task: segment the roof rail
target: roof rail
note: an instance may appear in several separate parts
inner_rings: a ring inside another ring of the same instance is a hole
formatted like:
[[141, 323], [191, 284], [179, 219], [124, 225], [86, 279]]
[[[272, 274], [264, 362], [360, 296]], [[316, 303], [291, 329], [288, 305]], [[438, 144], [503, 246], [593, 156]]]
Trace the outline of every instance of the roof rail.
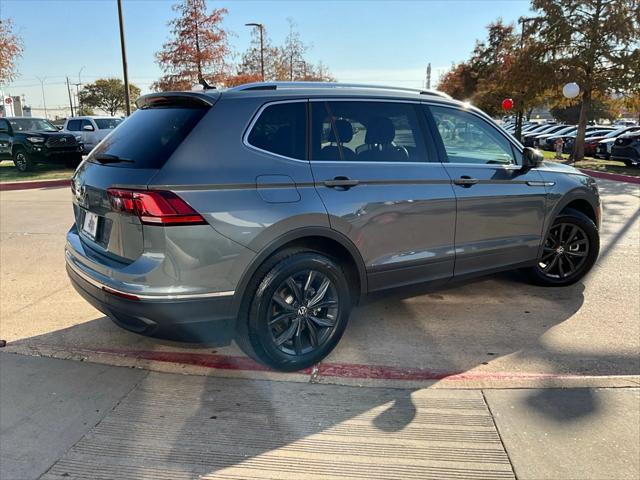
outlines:
[[249, 83], [230, 88], [231, 91], [246, 91], [269, 90], [292, 89], [315, 88], [328, 88], [343, 88], [364, 89], [394, 91], [400, 91], [416, 93], [426, 95], [432, 95], [447, 98], [452, 98], [446, 93], [434, 90], [416, 89], [403, 87], [385, 86], [378, 85], [351, 83], [326, 82], [296, 81], [292, 82], [257, 82]]

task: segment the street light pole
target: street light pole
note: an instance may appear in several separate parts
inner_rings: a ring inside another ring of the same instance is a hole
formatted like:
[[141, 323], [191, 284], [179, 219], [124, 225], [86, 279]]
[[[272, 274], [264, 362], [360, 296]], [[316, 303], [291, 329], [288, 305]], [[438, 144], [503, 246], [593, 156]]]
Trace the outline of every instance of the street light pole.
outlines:
[[125, 43], [124, 28], [122, 9], [122, 0], [117, 0], [120, 33], [121, 51], [123, 70], [124, 81], [125, 95], [125, 111], [127, 116], [131, 115], [130, 100], [128, 74]]
[[264, 62], [264, 44], [263, 33], [264, 25], [260, 23], [248, 23], [244, 26], [255, 27], [259, 29], [260, 41], [260, 51], [261, 73], [261, 78], [263, 82], [265, 81]]
[[82, 109], [82, 103], [81, 98], [79, 95], [79, 87], [82, 85], [81, 80], [81, 74], [85, 67], [84, 65], [80, 70], [78, 74], [78, 83], [75, 84], [76, 88], [77, 106], [76, 111], [78, 115], [81, 115]]
[[46, 77], [36, 77], [39, 82], [41, 83], [41, 87], [42, 97], [45, 115], [45, 119], [46, 117], [47, 119], [48, 115], [46, 104], [44, 88], [44, 82], [46, 79]]
[[[524, 111], [523, 98], [522, 91], [519, 99], [518, 106], [516, 117], [516, 127], [514, 133], [514, 135], [519, 141], [521, 136], [523, 119]], [[536, 20], [535, 18], [520, 17], [517, 22], [521, 24], [520, 51], [521, 56], [524, 48], [524, 37], [525, 23]]]

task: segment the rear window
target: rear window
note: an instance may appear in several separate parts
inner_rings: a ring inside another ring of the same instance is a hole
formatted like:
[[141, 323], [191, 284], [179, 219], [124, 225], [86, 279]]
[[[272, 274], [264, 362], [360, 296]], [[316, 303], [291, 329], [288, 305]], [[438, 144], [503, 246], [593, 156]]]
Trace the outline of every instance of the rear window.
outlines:
[[116, 129], [107, 136], [104, 141], [95, 148], [89, 157], [89, 161], [100, 162], [91, 159], [98, 154], [106, 154], [116, 156], [129, 161], [114, 163], [109, 163], [110, 166], [119, 167], [149, 169], [160, 169], [207, 111], [207, 108], [190, 108], [157, 107], [137, 110]]

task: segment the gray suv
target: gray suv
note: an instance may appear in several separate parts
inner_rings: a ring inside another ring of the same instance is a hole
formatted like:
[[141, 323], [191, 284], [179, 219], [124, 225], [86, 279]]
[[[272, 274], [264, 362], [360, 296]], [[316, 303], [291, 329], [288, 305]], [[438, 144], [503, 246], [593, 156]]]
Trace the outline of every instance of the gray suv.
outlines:
[[296, 370], [317, 363], [334, 348], [345, 329], [351, 309], [370, 293], [422, 283], [442, 283], [508, 269], [523, 268], [538, 285], [563, 286], [580, 280], [594, 264], [599, 251], [600, 202], [595, 180], [568, 166], [543, 161], [538, 151], [523, 147], [479, 110], [437, 92], [342, 84], [286, 83], [256, 83], [221, 91], [155, 93], [137, 99], [138, 110], [103, 140], [77, 169], [72, 182], [75, 222], [68, 234], [65, 254], [68, 274], [80, 295], [123, 327], [143, 334], [226, 345], [234, 338], [250, 356], [280, 370]]

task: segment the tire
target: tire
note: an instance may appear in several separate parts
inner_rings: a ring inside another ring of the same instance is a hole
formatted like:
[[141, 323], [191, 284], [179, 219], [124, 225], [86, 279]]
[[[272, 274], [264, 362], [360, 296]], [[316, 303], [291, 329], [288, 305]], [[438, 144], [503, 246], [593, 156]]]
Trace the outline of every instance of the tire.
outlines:
[[543, 286], [565, 286], [575, 283], [585, 276], [593, 266], [598, 256], [600, 246], [598, 229], [592, 220], [580, 212], [572, 209], [566, 209], [555, 219], [544, 241], [543, 251], [535, 266], [527, 270], [533, 282]]
[[81, 154], [77, 154], [77, 155], [70, 156], [65, 162], [66, 167], [69, 168], [77, 168], [79, 164], [80, 164], [82, 160], [82, 156]]
[[624, 160], [624, 163], [627, 167], [632, 168], [640, 166], [640, 163], [637, 163], [631, 160]]
[[33, 169], [33, 162], [28, 152], [21, 148], [14, 150], [13, 157], [13, 161], [15, 166], [18, 171], [23, 172], [27, 172]]
[[[276, 253], [260, 267], [247, 287], [247, 294], [240, 311], [236, 335], [237, 343], [249, 356], [277, 370], [294, 371], [314, 365], [328, 355], [340, 339], [347, 325], [352, 305], [351, 293], [344, 270], [337, 261], [321, 253], [307, 249], [295, 248]], [[294, 291], [291, 281], [298, 287], [298, 292]]]

